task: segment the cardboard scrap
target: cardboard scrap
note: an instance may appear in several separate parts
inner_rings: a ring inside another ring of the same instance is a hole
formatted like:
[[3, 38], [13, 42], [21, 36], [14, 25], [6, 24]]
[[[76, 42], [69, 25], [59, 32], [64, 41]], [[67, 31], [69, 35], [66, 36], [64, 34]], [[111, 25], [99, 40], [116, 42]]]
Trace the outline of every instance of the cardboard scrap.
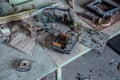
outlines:
[[25, 34], [21, 33], [17, 33], [15, 37], [12, 37], [14, 38], [10, 41], [10, 45], [23, 52], [27, 54], [32, 54], [33, 50], [35, 46], [35, 39], [33, 39], [29, 37], [28, 38]]

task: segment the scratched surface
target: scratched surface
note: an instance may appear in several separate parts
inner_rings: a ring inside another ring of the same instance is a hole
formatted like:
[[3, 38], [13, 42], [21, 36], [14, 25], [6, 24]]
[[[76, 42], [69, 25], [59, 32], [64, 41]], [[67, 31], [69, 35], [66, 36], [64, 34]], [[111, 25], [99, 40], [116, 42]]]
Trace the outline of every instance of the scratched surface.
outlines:
[[[57, 66], [55, 64], [48, 54], [48, 51], [47, 50], [43, 50], [43, 48], [42, 48], [38, 45], [37, 44], [32, 55], [30, 56], [20, 52], [20, 51], [17, 50], [5, 44], [0, 44], [0, 58], [1, 56], [0, 61], [0, 80], [34, 80], [38, 78], [40, 78], [49, 73], [50, 73], [50, 72], [55, 70]], [[30, 71], [26, 72], [20, 72], [15, 70], [13, 66], [15, 60], [17, 60], [18, 59], [28, 59], [33, 61], [32, 68]]]

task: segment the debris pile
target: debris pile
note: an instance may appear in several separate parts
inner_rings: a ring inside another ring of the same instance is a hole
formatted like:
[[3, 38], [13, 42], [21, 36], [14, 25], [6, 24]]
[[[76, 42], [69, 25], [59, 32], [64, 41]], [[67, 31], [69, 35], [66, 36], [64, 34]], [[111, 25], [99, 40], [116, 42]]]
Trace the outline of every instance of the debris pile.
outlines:
[[[119, 13], [120, 15], [120, 6], [118, 2], [113, 0], [97, 0], [90, 3], [89, 2], [89, 0], [88, 1], [88, 3], [85, 3], [88, 5], [85, 5], [86, 7], [83, 7], [84, 9], [84, 11], [82, 12], [77, 13], [80, 17], [86, 21], [89, 25], [92, 25], [90, 26], [97, 30], [100, 31], [114, 24], [120, 20]], [[88, 11], [86, 8], [87, 6], [88, 9]], [[81, 7], [83, 6], [81, 6], [79, 6]]]
[[[76, 42], [80, 42], [82, 44], [86, 46], [94, 49], [100, 52], [102, 52], [105, 47], [106, 43], [110, 36], [102, 32], [97, 31], [93, 29], [88, 28], [84, 26], [82, 26], [82, 23], [76, 21], [73, 15], [75, 14], [71, 8], [63, 4], [57, 3], [53, 3], [55, 4], [47, 5], [46, 5], [35, 10], [30, 12], [29, 15], [23, 16], [22, 20], [21, 17], [18, 17], [18, 15], [21, 16], [24, 15], [22, 13], [14, 14], [13, 15], [6, 14], [4, 16], [6, 15], [11, 16], [9, 17], [2, 17], [6, 20], [13, 20], [12, 22], [10, 21], [7, 23], [2, 24], [2, 22], [1, 21], [0, 31], [2, 36], [0, 38], [5, 37], [5, 38], [10, 45], [24, 53], [29, 54], [31, 54], [35, 46], [35, 41], [39, 41], [38, 36], [39, 36], [41, 32], [47, 33], [49, 37], [50, 36], [54, 36], [52, 37], [56, 38], [47, 45], [54, 50], [63, 53], [70, 54], [76, 43]], [[92, 13], [87, 12], [82, 16], [94, 21], [96, 18], [96, 16]], [[64, 30], [66, 29], [62, 30], [62, 25], [63, 25], [70, 29]], [[15, 19], [9, 19], [13, 16], [14, 15]], [[59, 24], [59, 29], [56, 29], [57, 27]], [[19, 21], [14, 21], [14, 20], [18, 20]], [[9, 8], [10, 11], [15, 12], [11, 10], [10, 10]], [[23, 13], [26, 14], [26, 13], [27, 12]], [[16, 14], [17, 17], [15, 17]], [[53, 26], [56, 25], [58, 25], [57, 26]], [[100, 22], [101, 24], [101, 19]], [[62, 8], [61, 6], [62, 4]], [[2, 8], [1, 6], [0, 8]]]

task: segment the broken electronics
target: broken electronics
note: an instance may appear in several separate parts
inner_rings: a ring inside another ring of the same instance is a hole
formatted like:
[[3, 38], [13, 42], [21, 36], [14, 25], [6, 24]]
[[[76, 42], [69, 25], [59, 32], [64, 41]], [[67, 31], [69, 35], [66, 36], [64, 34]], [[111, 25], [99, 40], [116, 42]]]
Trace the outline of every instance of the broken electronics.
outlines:
[[56, 37], [52, 44], [49, 46], [56, 51], [63, 53], [70, 54], [70, 53], [75, 45], [77, 41], [77, 38], [73, 35], [71, 34], [73, 33], [67, 32], [64, 34], [65, 33], [61, 33], [57, 35], [56, 36]]
[[85, 27], [80, 27], [82, 28], [77, 28], [73, 31], [75, 32], [72, 32], [77, 38], [80, 43], [86, 46], [94, 49], [98, 51], [98, 52], [102, 52], [104, 49], [109, 38], [109, 35], [102, 32], [99, 32], [95, 30]]
[[70, 27], [72, 27], [74, 24], [74, 22], [70, 14], [70, 9], [68, 8], [69, 9], [63, 8], [54, 7], [50, 8], [45, 8], [41, 13], [39, 16], [40, 19], [43, 24], [44, 27], [47, 31], [50, 27], [49, 23], [53, 22], [51, 23], [53, 23], [57, 22], [65, 24], [69, 26]]
[[[64, 34], [60, 33], [60, 34], [56, 36], [56, 38], [50, 46], [51, 46], [51, 48], [57, 51], [64, 53], [70, 54], [71, 51], [73, 46], [74, 46], [77, 41], [78, 41], [82, 44], [86, 46], [94, 49], [98, 51], [98, 52], [102, 52], [104, 49], [109, 38], [109, 35], [102, 32], [99, 32], [95, 30], [85, 27], [76, 27], [78, 28], [74, 29], [74, 31], [69, 31]], [[71, 46], [70, 44], [69, 42], [68, 44], [69, 40], [71, 40]], [[68, 40], [66, 43], [66, 39], [68, 38]], [[67, 49], [66, 51], [66, 46], [68, 46]]]
[[[112, 2], [114, 1], [102, 0], [98, 0], [96, 1], [91, 3], [86, 6], [92, 11], [97, 14], [101, 17], [107, 17], [113, 14], [117, 11], [119, 10], [119, 6], [117, 6], [117, 5]], [[105, 7], [105, 8], [104, 9], [104, 7]]]
[[90, 12], [84, 11], [86, 12], [81, 13], [81, 16], [86, 18], [92, 21], [93, 21], [97, 20], [96, 15]]
[[100, 52], [102, 52], [104, 49], [109, 38], [109, 35], [102, 32], [99, 32], [95, 30], [85, 27], [82, 27], [80, 32], [78, 32], [78, 36], [79, 35], [81, 39], [80, 43], [86, 46], [94, 49]]
[[89, 24], [94, 28], [97, 30], [101, 31], [102, 30], [112, 25], [113, 24], [114, 24], [119, 21], [120, 7], [117, 3], [116, 1], [110, 0], [112, 1], [106, 0], [96, 0], [96, 1], [89, 3], [86, 5], [88, 9], [84, 8], [86, 10], [80, 13], [76, 13], [82, 17], [80, 18], [82, 18]]
[[[48, 31], [49, 29], [50, 31], [50, 25], [48, 25], [52, 22], [53, 23], [61, 23], [66, 25], [70, 27], [67, 28], [75, 28], [80, 26], [75, 26], [74, 23], [76, 21], [74, 21], [72, 16], [70, 12], [70, 9], [65, 7], [64, 8], [58, 7], [55, 5], [59, 5], [58, 4], [54, 4], [55, 6], [50, 6], [45, 7], [41, 8], [38, 10], [30, 14], [31, 17], [26, 19], [23, 19], [21, 24], [23, 23], [24, 27], [25, 25], [27, 29], [30, 30], [32, 38], [28, 37], [27, 35], [23, 33], [19, 33], [14, 36], [13, 33], [11, 37], [13, 37], [10, 42], [10, 45], [25, 53], [30, 54], [32, 51], [35, 45], [35, 39], [37, 38], [34, 38], [34, 33], [37, 33], [39, 29], [40, 32], [41, 26], [43, 26], [43, 29]], [[50, 44], [50, 46], [52, 49], [62, 53], [70, 54], [70, 53], [74, 47], [77, 41], [78, 41], [82, 44], [89, 47], [99, 51], [102, 52], [109, 37], [108, 35], [101, 32], [98, 32], [94, 30], [84, 27], [79, 28], [73, 31], [70, 31], [66, 32], [66, 33], [61, 31], [60, 34], [56, 35], [55, 37], [56, 37], [54, 41]], [[86, 13], [87, 15], [91, 14], [92, 17], [89, 17], [89, 19], [94, 20], [95, 16], [94, 15], [90, 13]], [[36, 34], [35, 37], [37, 36]], [[85, 14], [84, 16], [86, 16]], [[44, 25], [41, 25], [42, 24]], [[30, 46], [32, 47], [29, 47]]]
[[24, 59], [18, 59], [20, 60], [16, 60], [14, 63], [14, 67], [15, 67], [17, 71], [24, 72], [30, 71], [32, 67], [32, 61]]

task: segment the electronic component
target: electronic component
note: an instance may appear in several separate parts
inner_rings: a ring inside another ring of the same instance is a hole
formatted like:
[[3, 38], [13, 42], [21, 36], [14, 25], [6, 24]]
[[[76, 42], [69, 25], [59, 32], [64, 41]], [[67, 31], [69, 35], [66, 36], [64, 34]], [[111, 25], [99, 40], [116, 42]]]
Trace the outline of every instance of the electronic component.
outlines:
[[32, 62], [28, 60], [24, 59], [21, 59], [15, 62], [15, 64], [16, 70], [22, 72], [26, 72], [31, 70], [32, 66]]
[[[57, 8], [57, 7], [54, 7], [54, 8], [47, 8], [41, 12], [40, 16], [42, 22], [44, 26], [47, 30], [49, 27], [48, 27], [49, 23], [51, 23], [51, 22], [59, 22], [67, 25], [71, 27], [74, 23], [71, 17], [71, 15], [69, 14], [69, 12], [70, 11], [69, 8], [68, 9], [64, 9], [64, 8]], [[59, 15], [56, 13], [56, 11], [64, 12], [65, 14], [62, 15]], [[66, 13], [65, 12], [66, 12]]]
[[98, 0], [96, 1], [91, 3], [86, 6], [92, 11], [97, 14], [101, 17], [107, 17], [113, 14], [120, 9], [119, 6], [116, 6], [118, 5], [113, 2], [109, 0]]
[[53, 50], [63, 53], [70, 54], [70, 53], [75, 45], [77, 41], [77, 38], [74, 36], [69, 32], [70, 33], [67, 32], [66, 34], [62, 33], [61, 33], [58, 35], [56, 37], [52, 44], [50, 46]]
[[109, 38], [109, 35], [102, 32], [99, 32], [95, 30], [85, 27], [82, 27], [79, 33], [77, 34], [79, 35], [81, 39], [80, 43], [86, 46], [94, 49], [100, 52], [102, 52], [104, 49]]
[[81, 16], [93, 21], [97, 20], [96, 19], [96, 18], [95, 14], [94, 14], [90, 12], [84, 11], [86, 12], [81, 13]]

